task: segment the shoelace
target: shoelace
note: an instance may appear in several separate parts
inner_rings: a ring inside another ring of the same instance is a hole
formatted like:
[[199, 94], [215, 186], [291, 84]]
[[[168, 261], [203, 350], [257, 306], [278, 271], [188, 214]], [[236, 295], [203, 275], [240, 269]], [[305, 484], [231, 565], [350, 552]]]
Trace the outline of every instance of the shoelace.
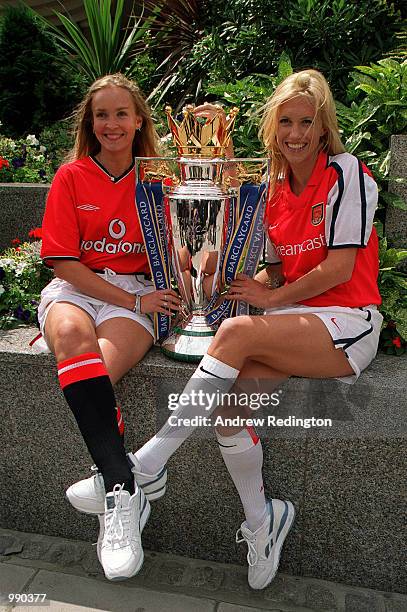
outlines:
[[[130, 512], [128, 508], [123, 508], [121, 504], [121, 497], [124, 485], [124, 482], [122, 485], [116, 484], [113, 489], [115, 506], [114, 508], [106, 511], [105, 516], [105, 534], [104, 539], [109, 546], [113, 549], [115, 543], [121, 543], [128, 544], [128, 533], [130, 522]], [[126, 542], [121, 542], [124, 538]]]
[[[251, 539], [249, 535], [245, 535], [239, 527], [236, 533], [236, 543], [246, 543], [248, 547], [247, 560], [250, 567], [252, 567], [256, 565], [258, 561], [258, 554], [255, 545], [256, 540], [255, 536]], [[242, 537], [239, 539], [239, 532]]]

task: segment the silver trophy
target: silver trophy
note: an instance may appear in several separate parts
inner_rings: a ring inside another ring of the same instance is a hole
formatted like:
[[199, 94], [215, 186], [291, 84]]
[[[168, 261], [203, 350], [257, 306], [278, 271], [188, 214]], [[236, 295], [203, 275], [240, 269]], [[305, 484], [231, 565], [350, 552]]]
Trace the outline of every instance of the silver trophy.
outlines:
[[[186, 107], [183, 112], [183, 121], [179, 123], [172, 117], [170, 107], [166, 107], [166, 112], [172, 135], [178, 150], [177, 171], [169, 180], [163, 181], [165, 219], [163, 229], [170, 267], [182, 299], [182, 310], [167, 338], [162, 343], [162, 350], [168, 356], [178, 360], [193, 362], [199, 361], [208, 349], [219, 324], [225, 317], [247, 312], [246, 305], [228, 301], [226, 294], [228, 286], [238, 272], [255, 273], [262, 247], [263, 231], [263, 204], [265, 190], [253, 185], [262, 181], [261, 165], [265, 160], [251, 160], [225, 159], [224, 154], [229, 142], [238, 109], [232, 109], [225, 125], [220, 111], [212, 120], [199, 121], [193, 114], [193, 107]], [[242, 162], [257, 162], [258, 169], [253, 172], [242, 171]], [[252, 184], [252, 190], [242, 195], [242, 183]]]

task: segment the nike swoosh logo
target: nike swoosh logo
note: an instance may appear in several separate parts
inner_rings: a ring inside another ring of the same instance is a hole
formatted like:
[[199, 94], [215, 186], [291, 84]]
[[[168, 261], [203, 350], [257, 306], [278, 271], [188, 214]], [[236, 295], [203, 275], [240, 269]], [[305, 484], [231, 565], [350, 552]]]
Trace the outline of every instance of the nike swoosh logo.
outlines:
[[225, 379], [205, 369], [201, 366], [200, 365], [200, 370], [207, 374], [208, 374], [219, 379], [223, 380]]
[[337, 323], [336, 322], [336, 318], [334, 317], [332, 317], [331, 320], [338, 329], [340, 332], [341, 330]]

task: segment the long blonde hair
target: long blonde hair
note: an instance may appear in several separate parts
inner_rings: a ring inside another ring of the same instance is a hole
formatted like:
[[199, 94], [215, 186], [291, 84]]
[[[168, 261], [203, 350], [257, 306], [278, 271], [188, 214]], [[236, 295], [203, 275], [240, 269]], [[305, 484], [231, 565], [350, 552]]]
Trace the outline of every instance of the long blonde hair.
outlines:
[[279, 115], [279, 110], [282, 104], [296, 97], [304, 97], [315, 108], [314, 122], [318, 115], [322, 122], [322, 126], [325, 131], [320, 141], [320, 150], [326, 151], [328, 155], [334, 155], [345, 152], [345, 148], [341, 141], [337, 122], [335, 102], [328, 84], [324, 76], [316, 70], [310, 69], [291, 74], [279, 84], [272, 96], [268, 99], [263, 109], [263, 115], [260, 127], [259, 134], [271, 159], [270, 194], [273, 194], [278, 179], [286, 174], [288, 167], [287, 161], [281, 152], [277, 142], [277, 134]]
[[93, 131], [92, 99], [95, 93], [106, 87], [118, 86], [126, 90], [131, 94], [137, 116], [141, 116], [142, 120], [141, 130], [136, 132], [133, 142], [133, 156], [145, 157], [149, 156], [153, 157], [157, 155], [158, 138], [153, 123], [150, 110], [139, 89], [135, 82], [129, 80], [120, 73], [103, 76], [96, 80], [89, 88], [84, 98], [73, 113], [75, 141], [74, 146], [64, 161], [73, 161], [91, 155], [96, 155], [100, 150], [100, 144]]

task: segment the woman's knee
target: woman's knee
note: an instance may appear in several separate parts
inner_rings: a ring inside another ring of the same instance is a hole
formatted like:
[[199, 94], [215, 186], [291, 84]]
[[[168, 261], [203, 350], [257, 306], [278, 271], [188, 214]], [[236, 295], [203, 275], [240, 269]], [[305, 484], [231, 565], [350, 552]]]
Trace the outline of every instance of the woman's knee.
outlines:
[[47, 340], [51, 343], [54, 352], [58, 360], [66, 359], [87, 352], [100, 352], [95, 332], [92, 328], [88, 321], [83, 321], [80, 319], [67, 317], [65, 318], [59, 318], [58, 321], [53, 322], [49, 325], [46, 325], [45, 332]]
[[251, 342], [251, 337], [253, 330], [253, 326], [251, 322], [251, 317], [247, 316], [238, 316], [236, 317], [230, 318], [223, 321], [215, 335], [214, 343], [218, 348], [225, 347], [231, 347], [235, 346], [243, 351]]

